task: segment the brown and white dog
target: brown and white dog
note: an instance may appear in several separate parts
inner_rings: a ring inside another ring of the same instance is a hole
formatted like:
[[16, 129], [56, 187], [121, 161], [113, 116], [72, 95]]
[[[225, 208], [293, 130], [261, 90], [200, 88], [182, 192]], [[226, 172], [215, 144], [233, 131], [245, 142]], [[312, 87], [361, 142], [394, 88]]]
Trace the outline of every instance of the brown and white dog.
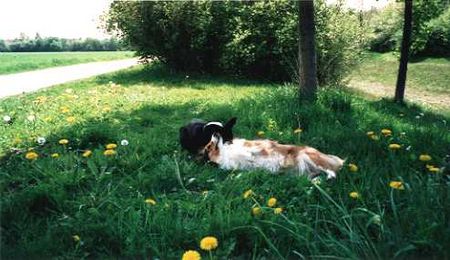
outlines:
[[271, 140], [248, 140], [236, 138], [231, 142], [225, 144], [221, 135], [216, 133], [212, 136], [211, 140], [205, 147], [204, 152], [208, 154], [209, 160], [219, 165], [221, 169], [232, 170], [239, 169], [243, 170], [258, 169], [265, 169], [273, 173], [276, 173], [282, 170], [293, 170], [294, 174], [299, 175], [306, 175], [311, 179], [317, 176], [322, 172], [326, 173], [328, 179], [336, 177], [336, 172], [342, 168], [344, 160], [336, 156], [322, 153], [316, 149], [306, 146], [284, 145]]

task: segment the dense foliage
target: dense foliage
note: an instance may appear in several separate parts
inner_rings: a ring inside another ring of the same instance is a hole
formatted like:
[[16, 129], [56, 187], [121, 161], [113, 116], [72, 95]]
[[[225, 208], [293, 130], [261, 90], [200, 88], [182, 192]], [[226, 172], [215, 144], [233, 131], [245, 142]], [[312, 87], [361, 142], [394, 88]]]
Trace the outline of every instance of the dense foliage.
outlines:
[[[247, 1], [243, 2], [227, 1], [216, 1], [132, 2], [117, 1], [113, 2], [104, 26], [111, 32], [115, 32], [138, 50], [142, 56], [157, 57], [174, 69], [189, 71], [216, 72], [279, 80], [285, 80], [296, 74], [298, 47], [298, 13], [296, 1]], [[316, 6], [317, 46], [320, 84], [339, 81], [357, 59], [361, 42], [354, 40], [363, 38], [355, 15], [337, 7], [327, 6], [319, 1]]]
[[[413, 28], [411, 46], [411, 55], [450, 55], [450, 8], [448, 0], [435, 0], [431, 1], [413, 1]], [[371, 50], [383, 52], [387, 51], [398, 50], [402, 39], [403, 13], [403, 9], [404, 3], [393, 3], [373, 17], [369, 22], [371, 33], [369, 44]]]
[[67, 39], [55, 37], [42, 37], [37, 34], [34, 38], [30, 38], [24, 35], [16, 39], [4, 41], [0, 39], [0, 52], [44, 52], [67, 51], [113, 51], [126, 49], [122, 42], [115, 38], [105, 39], [103, 40], [91, 38], [79, 39]]

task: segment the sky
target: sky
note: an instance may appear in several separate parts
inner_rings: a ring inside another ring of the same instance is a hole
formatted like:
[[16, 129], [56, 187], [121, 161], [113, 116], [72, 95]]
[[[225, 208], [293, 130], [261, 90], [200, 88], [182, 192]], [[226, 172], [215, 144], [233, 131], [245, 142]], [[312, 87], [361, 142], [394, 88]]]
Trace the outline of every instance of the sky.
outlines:
[[[110, 37], [98, 28], [99, 22], [99, 17], [108, 7], [112, 0], [0, 0], [0, 39], [11, 39], [18, 38], [21, 32], [33, 38], [37, 32], [43, 37], [48, 37], [52, 36], [64, 38], [84, 38], [88, 37], [97, 38], [106, 38]], [[350, 7], [358, 9], [362, 7], [365, 10], [369, 10], [372, 6], [381, 7], [385, 5], [390, 0], [346, 0], [346, 5]], [[337, 0], [327, 0], [327, 2], [334, 2]]]
[[[393, 1], [394, 0], [345, 0], [345, 6], [349, 7], [354, 9], [367, 11], [372, 9], [373, 8], [381, 8], [385, 6], [389, 3]], [[334, 3], [338, 1], [339, 0], [326, 0], [327, 3]]]
[[64, 38], [84, 38], [88, 37], [97, 38], [108, 38], [108, 35], [97, 28], [99, 24], [99, 17], [108, 7], [112, 0], [0, 0], [0, 39], [10, 39], [17, 38], [22, 32], [31, 37], [38, 33], [43, 37], [47, 37], [52, 36]]

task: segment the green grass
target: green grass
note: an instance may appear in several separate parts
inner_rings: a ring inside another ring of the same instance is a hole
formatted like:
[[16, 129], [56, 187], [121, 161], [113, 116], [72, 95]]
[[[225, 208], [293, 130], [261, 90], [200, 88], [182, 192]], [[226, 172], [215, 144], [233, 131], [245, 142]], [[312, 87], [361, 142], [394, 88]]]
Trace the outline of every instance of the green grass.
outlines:
[[[11, 115], [13, 124], [0, 123], [0, 150], [1, 198], [2, 258], [44, 258], [51, 257], [74, 258], [100, 258], [109, 257], [177, 259], [188, 249], [198, 250], [206, 260], [209, 254], [199, 248], [200, 238], [210, 235], [218, 237], [219, 247], [211, 253], [217, 259], [367, 258], [372, 259], [401, 258], [449, 258], [450, 225], [448, 151], [450, 140], [448, 123], [450, 118], [413, 106], [399, 106], [387, 101], [368, 101], [338, 89], [320, 91], [318, 103], [299, 106], [294, 87], [225, 79], [171, 74], [162, 67], [155, 65], [147, 68], [140, 66], [115, 73], [62, 85], [33, 94], [0, 100], [0, 115]], [[256, 138], [256, 131], [264, 131], [267, 137], [286, 143], [307, 144], [326, 152], [338, 155], [357, 165], [359, 171], [351, 173], [346, 166], [338, 175], [337, 180], [312, 184], [305, 178], [269, 174], [263, 171], [222, 171], [211, 165], [192, 161], [180, 148], [178, 142], [178, 128], [193, 118], [224, 121], [233, 116], [239, 117], [234, 135], [247, 138]], [[130, 141], [128, 146], [118, 146], [116, 157], [103, 156], [106, 143], [118, 143], [123, 139]], [[418, 158], [423, 152], [432, 156], [429, 163], [442, 168], [439, 173], [430, 173]], [[285, 209], [281, 215], [276, 215], [265, 204], [270, 197], [278, 198], [277, 206]], [[25, 160], [25, 154], [31, 147], [40, 156], [34, 161]], [[397, 190], [389, 187], [390, 181], [403, 181], [405, 190]], [[262, 215], [252, 217], [251, 210], [255, 206], [262, 206]], [[242, 193], [251, 188], [256, 195], [244, 200]], [[392, 136], [385, 137], [380, 134], [382, 128], [392, 129]], [[399, 143], [403, 147], [395, 151], [388, 149], [389, 143]], [[37, 145], [35, 139], [41, 135], [48, 141], [42, 146]], [[366, 131], [375, 131], [380, 140], [369, 139]], [[360, 199], [352, 199], [348, 194], [354, 191], [360, 192]], [[81, 155], [87, 148], [94, 152], [86, 159]], [[57, 144], [62, 137], [70, 140], [68, 145]], [[147, 197], [156, 200], [156, 205], [145, 204]], [[304, 130], [300, 135], [292, 131], [299, 127]], [[51, 158], [52, 153], [59, 153], [60, 158]], [[36, 118], [31, 121], [27, 119], [31, 114]]]
[[11, 52], [0, 52], [0, 75], [34, 70], [52, 67], [99, 61], [106, 61], [120, 59], [124, 59], [133, 57], [133, 52], [129, 51], [103, 51], [101, 52], [27, 52], [23, 53]]
[[[450, 58], [420, 58], [422, 59], [410, 60], [408, 67], [408, 71], [406, 84], [408, 88], [430, 92], [430, 94], [450, 94], [450, 72]], [[358, 82], [380, 83], [384, 85], [393, 86], [393, 88], [396, 84], [399, 62], [398, 54], [392, 53], [386, 53], [382, 54], [378, 53], [366, 53], [362, 63], [359, 68], [352, 73], [351, 78]]]

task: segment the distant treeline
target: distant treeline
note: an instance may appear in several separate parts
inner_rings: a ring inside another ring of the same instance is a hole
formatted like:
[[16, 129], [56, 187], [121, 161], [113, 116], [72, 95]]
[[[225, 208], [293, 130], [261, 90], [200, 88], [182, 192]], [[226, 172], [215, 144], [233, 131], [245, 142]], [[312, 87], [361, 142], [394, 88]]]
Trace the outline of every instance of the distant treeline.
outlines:
[[82, 39], [67, 39], [55, 37], [41, 37], [37, 34], [34, 39], [22, 35], [18, 38], [13, 40], [4, 40], [0, 39], [0, 52], [47, 52], [70, 51], [107, 51], [128, 50], [124, 43], [116, 38], [106, 39], [102, 40], [90, 38]]

